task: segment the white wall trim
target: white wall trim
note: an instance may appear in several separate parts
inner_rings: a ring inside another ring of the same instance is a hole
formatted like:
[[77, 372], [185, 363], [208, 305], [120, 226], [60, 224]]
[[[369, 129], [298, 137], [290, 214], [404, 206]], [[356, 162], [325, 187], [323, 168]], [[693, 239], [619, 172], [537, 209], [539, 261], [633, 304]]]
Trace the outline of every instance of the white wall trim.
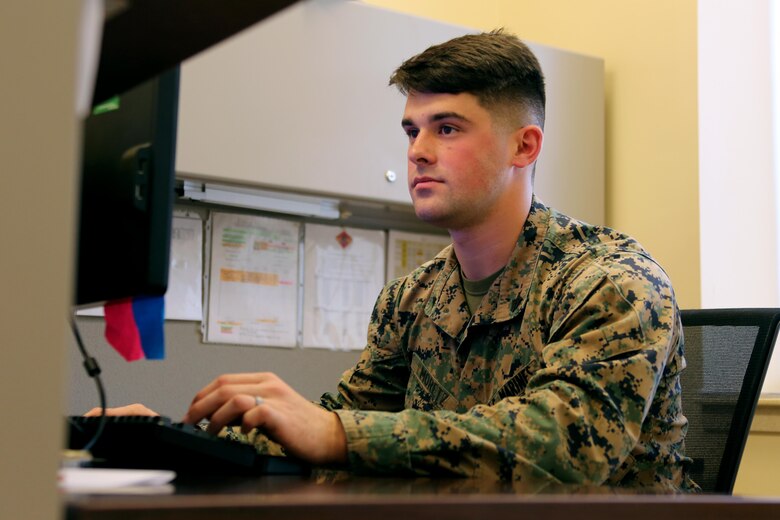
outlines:
[[770, 0], [706, 0], [698, 2], [699, 82], [700, 225], [702, 308], [780, 306], [780, 288], [778, 284], [778, 228], [774, 176], [770, 35]]

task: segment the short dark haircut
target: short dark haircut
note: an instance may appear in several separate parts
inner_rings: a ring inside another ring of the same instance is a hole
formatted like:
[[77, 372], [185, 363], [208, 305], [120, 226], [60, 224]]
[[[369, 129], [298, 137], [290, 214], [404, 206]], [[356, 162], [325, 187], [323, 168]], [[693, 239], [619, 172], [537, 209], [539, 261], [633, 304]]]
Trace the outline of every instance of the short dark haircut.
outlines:
[[389, 84], [395, 85], [404, 96], [414, 92], [425, 93], [446, 93], [450, 94], [469, 93], [475, 96], [483, 107], [502, 117], [509, 116], [504, 111], [508, 108], [517, 119], [524, 114], [530, 115], [538, 126], [544, 127], [546, 97], [543, 72], [535, 54], [518, 38], [501, 29], [485, 33], [464, 35], [434, 46], [407, 60], [392, 74]]

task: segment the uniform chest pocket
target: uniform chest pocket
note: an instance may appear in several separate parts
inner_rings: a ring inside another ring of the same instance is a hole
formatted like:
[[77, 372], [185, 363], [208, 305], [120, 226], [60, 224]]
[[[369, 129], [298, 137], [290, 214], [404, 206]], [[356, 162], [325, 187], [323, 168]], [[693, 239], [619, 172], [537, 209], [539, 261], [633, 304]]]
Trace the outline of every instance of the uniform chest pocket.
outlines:
[[413, 353], [411, 363], [411, 375], [407, 387], [405, 399], [405, 407], [425, 411], [431, 411], [443, 409], [454, 410], [458, 402], [449, 390], [435, 378], [418, 354]]
[[535, 359], [531, 359], [527, 363], [516, 370], [514, 374], [496, 389], [493, 393], [488, 404], [492, 405], [503, 399], [513, 396], [519, 396], [524, 394], [529, 380], [535, 372], [539, 370], [539, 362]]

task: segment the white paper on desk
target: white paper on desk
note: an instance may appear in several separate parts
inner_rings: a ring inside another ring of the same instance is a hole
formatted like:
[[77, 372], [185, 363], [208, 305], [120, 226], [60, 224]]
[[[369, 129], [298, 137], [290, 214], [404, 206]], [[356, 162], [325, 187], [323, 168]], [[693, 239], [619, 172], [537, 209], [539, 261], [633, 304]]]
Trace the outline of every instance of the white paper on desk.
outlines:
[[[171, 252], [168, 288], [165, 295], [165, 320], [182, 320], [201, 321], [203, 317], [202, 303], [203, 257], [202, 251], [203, 245], [203, 225], [200, 217], [181, 214], [173, 217], [172, 223]], [[103, 306], [79, 310], [76, 314], [87, 316], [104, 316]]]
[[443, 249], [451, 243], [450, 237], [444, 235], [426, 234], [395, 231], [391, 230], [388, 236], [387, 279], [392, 280], [406, 275], [419, 266], [432, 259]]
[[257, 216], [220, 213], [213, 212], [211, 216], [211, 238], [207, 320], [205, 341], [236, 344], [295, 347], [297, 337], [299, 223]]
[[374, 303], [384, 284], [385, 232], [314, 224], [305, 224], [303, 338], [303, 347], [326, 348], [337, 350], [361, 350], [365, 347], [367, 330]]
[[152, 493], [169, 492], [174, 489], [169, 484], [176, 476], [175, 472], [167, 470], [147, 470], [96, 468], [61, 468], [59, 472], [59, 487], [63, 490], [69, 492], [113, 492]]

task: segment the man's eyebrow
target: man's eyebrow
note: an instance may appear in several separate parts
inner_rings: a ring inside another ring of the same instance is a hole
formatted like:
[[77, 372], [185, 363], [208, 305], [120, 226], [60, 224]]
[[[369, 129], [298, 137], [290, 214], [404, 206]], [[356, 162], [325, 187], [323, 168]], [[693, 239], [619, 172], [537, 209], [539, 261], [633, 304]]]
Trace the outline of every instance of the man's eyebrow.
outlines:
[[[466, 122], [471, 122], [466, 116], [456, 112], [450, 111], [448, 112], [442, 112], [431, 115], [428, 119], [429, 122], [436, 122], [441, 120], [450, 119], [455, 119]], [[401, 126], [404, 127], [415, 126], [414, 122], [409, 118], [404, 118], [401, 122]]]
[[430, 121], [437, 121], [445, 119], [455, 119], [460, 120], [466, 122], [470, 122], [470, 120], [465, 116], [456, 112], [449, 111], [451, 112], [447, 112], [437, 113], [430, 117]]

